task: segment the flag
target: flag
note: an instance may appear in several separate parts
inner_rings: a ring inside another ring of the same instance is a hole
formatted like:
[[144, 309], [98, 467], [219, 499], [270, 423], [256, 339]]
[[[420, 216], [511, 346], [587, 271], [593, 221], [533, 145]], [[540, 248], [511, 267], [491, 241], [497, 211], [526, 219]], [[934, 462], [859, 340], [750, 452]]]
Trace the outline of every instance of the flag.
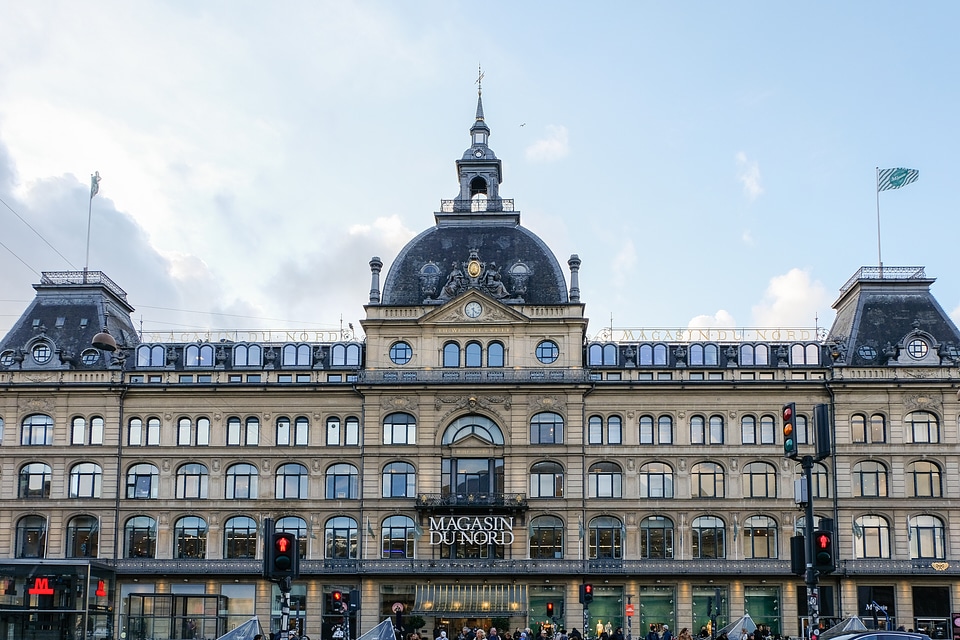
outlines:
[[370, 521], [369, 516], [366, 521], [366, 526], [367, 534], [372, 537], [376, 537]]
[[878, 192], [893, 189], [898, 189], [914, 182], [918, 179], [919, 171], [915, 169], [897, 168], [892, 168], [878, 171], [878, 179], [877, 186]]
[[584, 530], [583, 519], [582, 515], [578, 517], [578, 528], [579, 540], [583, 540], [584, 536]]
[[415, 522], [414, 525], [414, 534], [417, 539], [421, 538], [423, 536], [424, 532], [422, 528], [419, 524]]
[[91, 175], [91, 184], [90, 197], [91, 199], [98, 194], [99, 190], [99, 184], [101, 179], [98, 171]]
[[854, 535], [858, 538], [862, 538], [864, 534], [863, 527], [858, 523], [855, 518], [853, 521], [853, 531]]

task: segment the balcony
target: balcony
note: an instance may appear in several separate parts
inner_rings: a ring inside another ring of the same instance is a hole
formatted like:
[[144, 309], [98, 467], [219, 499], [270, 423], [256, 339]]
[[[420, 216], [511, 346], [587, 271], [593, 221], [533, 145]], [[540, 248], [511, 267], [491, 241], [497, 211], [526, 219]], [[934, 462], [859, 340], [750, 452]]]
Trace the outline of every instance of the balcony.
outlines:
[[526, 494], [480, 492], [478, 493], [438, 494], [419, 494], [416, 501], [417, 510], [434, 511], [443, 510], [451, 512], [464, 511], [470, 511], [480, 508], [493, 508], [525, 511], [528, 507]]
[[359, 373], [358, 384], [471, 384], [507, 384], [526, 383], [575, 384], [589, 382], [589, 371], [580, 368], [520, 369], [495, 368], [490, 369], [450, 369], [365, 370]]

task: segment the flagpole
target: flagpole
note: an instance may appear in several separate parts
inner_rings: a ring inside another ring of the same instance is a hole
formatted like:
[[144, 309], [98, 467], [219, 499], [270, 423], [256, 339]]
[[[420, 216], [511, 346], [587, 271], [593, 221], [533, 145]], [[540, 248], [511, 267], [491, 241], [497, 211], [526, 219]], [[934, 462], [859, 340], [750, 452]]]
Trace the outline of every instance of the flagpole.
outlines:
[[86, 242], [86, 253], [84, 267], [83, 271], [84, 275], [84, 283], [86, 283], [89, 263], [90, 242], [92, 215], [92, 202], [93, 198], [99, 191], [99, 187], [100, 177], [98, 171], [91, 175], [91, 185], [88, 209], [88, 222]]
[[880, 190], [879, 185], [879, 167], [876, 167], [876, 177], [877, 221], [878, 249], [878, 258], [880, 277], [882, 280], [883, 276], [883, 267], [881, 247], [881, 233], [880, 218], [879, 195]]

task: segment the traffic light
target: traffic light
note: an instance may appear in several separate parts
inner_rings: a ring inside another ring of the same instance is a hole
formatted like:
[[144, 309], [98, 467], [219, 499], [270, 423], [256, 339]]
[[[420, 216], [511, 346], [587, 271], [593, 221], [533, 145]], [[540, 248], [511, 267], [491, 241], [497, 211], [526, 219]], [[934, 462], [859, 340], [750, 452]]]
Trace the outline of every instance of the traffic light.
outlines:
[[836, 570], [834, 547], [833, 532], [828, 530], [818, 530], [813, 533], [814, 549], [814, 568], [821, 573], [830, 573]]
[[265, 576], [271, 580], [288, 579], [296, 579], [299, 575], [299, 552], [297, 539], [294, 534], [287, 532], [273, 532], [265, 554]]
[[814, 408], [814, 430], [816, 442], [817, 460], [822, 460], [832, 455], [832, 431], [830, 417], [829, 404], [817, 404]]
[[796, 535], [791, 537], [791, 573], [802, 576], [806, 573], [806, 560], [805, 539], [803, 535]]
[[335, 613], [339, 613], [344, 611], [344, 600], [342, 592], [338, 590], [332, 591], [331, 598], [332, 608]]
[[581, 585], [580, 590], [580, 604], [588, 605], [592, 602], [593, 598], [593, 591], [592, 584], [589, 583]]
[[796, 410], [795, 403], [783, 404], [782, 413], [783, 434], [784, 444], [784, 457], [792, 459], [796, 459], [798, 455], [796, 427]]
[[348, 598], [348, 608], [350, 612], [354, 612], [358, 611], [360, 604], [360, 590], [350, 590]]
[[554, 604], [553, 602], [549, 602], [546, 604], [546, 608], [547, 616], [551, 618], [554, 616]]

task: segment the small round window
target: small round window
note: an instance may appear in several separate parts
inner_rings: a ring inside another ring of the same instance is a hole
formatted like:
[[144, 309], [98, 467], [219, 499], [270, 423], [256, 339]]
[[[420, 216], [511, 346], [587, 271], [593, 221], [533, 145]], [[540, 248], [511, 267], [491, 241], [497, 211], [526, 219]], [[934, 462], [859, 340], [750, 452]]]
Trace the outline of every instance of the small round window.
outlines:
[[8, 350], [0, 354], [0, 365], [5, 366], [11, 366], [14, 362], [14, 353], [12, 350]]
[[926, 342], [920, 339], [915, 339], [908, 342], [907, 349], [909, 355], [914, 358], [917, 359], [923, 358], [927, 354], [928, 346]]
[[81, 360], [83, 364], [89, 366], [94, 364], [99, 361], [100, 357], [100, 352], [96, 349], [87, 349], [82, 352], [81, 356]]
[[46, 343], [41, 342], [35, 345], [32, 350], [32, 358], [39, 364], [44, 364], [50, 360], [52, 353], [50, 346]]
[[394, 364], [401, 365], [408, 363], [412, 357], [412, 348], [408, 343], [400, 341], [395, 343], [391, 346], [389, 355], [391, 360]]
[[549, 364], [555, 362], [559, 355], [559, 348], [555, 342], [548, 340], [544, 340], [537, 345], [536, 352], [536, 356], [539, 361], [544, 364]]
[[873, 361], [877, 356], [877, 351], [874, 347], [867, 345], [863, 345], [858, 348], [858, 355], [863, 359], [867, 361]]

